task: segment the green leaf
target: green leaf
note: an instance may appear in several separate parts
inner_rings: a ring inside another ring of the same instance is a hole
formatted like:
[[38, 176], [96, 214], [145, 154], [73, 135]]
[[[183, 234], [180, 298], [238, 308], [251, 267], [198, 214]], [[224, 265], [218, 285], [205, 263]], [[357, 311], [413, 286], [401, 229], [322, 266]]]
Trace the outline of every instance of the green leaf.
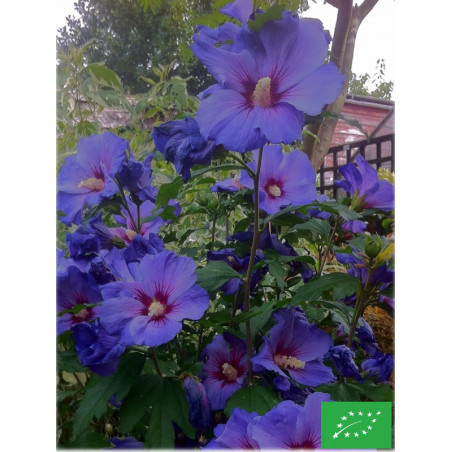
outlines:
[[255, 384], [251, 387], [247, 386], [240, 389], [229, 398], [226, 404], [224, 411], [227, 417], [230, 417], [234, 408], [238, 407], [250, 413], [255, 412], [261, 415], [265, 414], [280, 402], [278, 396], [270, 389]]
[[107, 377], [102, 377], [98, 375], [94, 375], [89, 381], [86, 387], [85, 395], [80, 404], [74, 416], [73, 432], [72, 439], [75, 439], [87, 426], [93, 417], [99, 418], [107, 411], [108, 401], [115, 392], [118, 400], [123, 399], [137, 379], [145, 363], [145, 356], [140, 353], [130, 353], [124, 355], [115, 373]]
[[[264, 327], [271, 317], [274, 307], [274, 303], [263, 303], [263, 305], [259, 307], [255, 306], [250, 310], [249, 314], [253, 314], [250, 318], [250, 325], [251, 333], [253, 337]], [[242, 333], [246, 335], [245, 323], [241, 323], [239, 327]]]
[[280, 262], [272, 260], [268, 262], [268, 264], [269, 274], [274, 277], [277, 284], [282, 290], [286, 287], [286, 283], [283, 278], [287, 276], [286, 272]]
[[369, 399], [373, 401], [394, 401], [394, 393], [389, 384], [388, 383], [380, 384], [376, 384], [370, 380], [366, 380], [361, 384], [355, 383], [353, 384], [362, 395]]
[[206, 173], [206, 172], [213, 171], [226, 170], [243, 169], [243, 167], [239, 165], [231, 164], [221, 164], [223, 165], [211, 166], [194, 171], [191, 172], [191, 178], [194, 178]]
[[209, 292], [213, 292], [222, 286], [226, 282], [233, 278], [240, 278], [240, 276], [235, 270], [230, 267], [223, 261], [209, 261], [204, 268], [196, 270], [198, 278], [196, 283]]
[[297, 289], [291, 304], [294, 305], [302, 301], [312, 301], [317, 300], [323, 296], [321, 295], [325, 292], [331, 293], [333, 300], [340, 300], [355, 293], [356, 293], [362, 282], [358, 279], [346, 273], [342, 273], [331, 273], [310, 281]]
[[161, 408], [163, 404], [163, 397], [161, 397], [156, 407], [153, 407], [148, 430], [145, 439], [144, 445], [146, 448], [159, 449], [174, 449], [175, 441], [175, 435], [172, 422], [170, 418]]
[[131, 432], [133, 428], [145, 414], [147, 410], [151, 407], [151, 415], [149, 428], [145, 441], [145, 445], [154, 448], [174, 448], [174, 430], [171, 422], [177, 423], [186, 435], [193, 439], [197, 433], [188, 420], [189, 406], [184, 392], [178, 379], [172, 378], [162, 378], [153, 374], [145, 374], [140, 377], [125, 399], [119, 412], [120, 420], [120, 431], [125, 434]]
[[255, 19], [248, 21], [248, 26], [249, 30], [254, 31], [259, 31], [265, 23], [271, 20], [279, 20], [282, 18], [282, 14], [285, 9], [285, 7], [281, 5], [277, 1], [264, 13], [255, 13]]
[[88, 369], [82, 365], [78, 359], [77, 355], [75, 351], [64, 351], [62, 352], [58, 352], [57, 357], [57, 370], [64, 370], [71, 373], [78, 372], [84, 372]]
[[337, 401], [360, 401], [360, 394], [355, 385], [345, 382], [340, 383], [333, 383], [326, 385], [317, 386], [316, 391], [328, 393], [331, 395], [332, 400]]
[[329, 201], [322, 203], [316, 203], [316, 207], [320, 207], [324, 211], [341, 216], [346, 221], [360, 218], [361, 216], [360, 214], [352, 210], [348, 207], [335, 201]]
[[135, 425], [137, 424], [146, 412], [152, 402], [152, 395], [154, 390], [154, 386], [158, 384], [161, 378], [157, 375], [151, 374], [145, 374], [140, 377], [124, 399], [119, 412], [119, 428], [122, 434], [130, 433]]
[[380, 294], [387, 297], [392, 298], [396, 297], [395, 296], [395, 287], [393, 283], [386, 288], [385, 289], [380, 291]]
[[102, 86], [106, 86], [121, 92], [123, 91], [123, 88], [120, 79], [116, 73], [112, 70], [108, 68], [102, 63], [92, 63], [85, 68], [96, 83]]
[[365, 135], [367, 140], [369, 141], [370, 139], [368, 134], [363, 127], [361, 123], [357, 120], [347, 118], [343, 115], [339, 113], [335, 113], [327, 110], [323, 110], [321, 114], [321, 116], [325, 118], [325, 117], [330, 118], [339, 119], [343, 121], [349, 125], [357, 128]]
[[164, 206], [168, 203], [170, 199], [176, 198], [183, 186], [183, 180], [181, 176], [177, 176], [174, 180], [169, 183], [163, 184], [160, 187], [156, 199], [155, 206], [153, 212], [159, 209]]
[[311, 219], [306, 222], [302, 224], [295, 225], [292, 229], [301, 230], [308, 230], [315, 233], [319, 234], [323, 236], [328, 236], [330, 232], [331, 228], [329, 222], [317, 219]]
[[231, 314], [229, 311], [225, 310], [220, 310], [222, 311], [210, 312], [212, 313], [207, 313], [202, 320], [202, 321], [206, 320], [206, 323], [213, 324], [219, 324], [226, 323], [231, 321]]
[[106, 438], [104, 434], [88, 431], [84, 432], [75, 439], [68, 442], [61, 447], [67, 448], [80, 449], [103, 449], [112, 447], [112, 443]]
[[362, 383], [352, 382], [333, 383], [326, 385], [321, 385], [316, 388], [317, 391], [329, 393], [334, 401], [360, 401], [364, 395], [364, 397], [373, 401], [392, 401], [395, 395], [388, 384], [381, 384], [377, 385], [369, 380], [367, 380]]
[[[348, 333], [349, 331], [350, 324], [353, 313], [353, 308], [346, 305], [342, 302], [330, 301], [325, 300], [321, 300], [317, 302], [319, 303], [330, 311], [332, 314], [334, 319], [342, 324], [344, 328], [345, 333]], [[337, 318], [334, 317], [337, 316]]]

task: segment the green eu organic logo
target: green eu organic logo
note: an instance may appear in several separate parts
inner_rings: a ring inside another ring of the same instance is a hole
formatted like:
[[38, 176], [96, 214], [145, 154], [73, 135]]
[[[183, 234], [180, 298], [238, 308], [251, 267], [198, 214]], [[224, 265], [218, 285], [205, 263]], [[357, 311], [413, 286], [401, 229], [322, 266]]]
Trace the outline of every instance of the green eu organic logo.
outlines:
[[392, 402], [321, 402], [321, 449], [392, 449]]

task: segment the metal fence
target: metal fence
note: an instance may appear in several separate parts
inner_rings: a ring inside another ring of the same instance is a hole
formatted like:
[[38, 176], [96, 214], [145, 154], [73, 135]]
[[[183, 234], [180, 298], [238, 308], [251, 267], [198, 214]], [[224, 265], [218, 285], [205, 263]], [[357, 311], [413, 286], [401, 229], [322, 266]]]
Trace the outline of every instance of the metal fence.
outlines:
[[382, 167], [394, 172], [395, 138], [395, 133], [383, 136], [371, 138], [369, 141], [363, 140], [333, 147], [329, 151], [322, 166], [318, 171], [320, 179], [318, 189], [321, 194], [328, 190], [332, 190], [335, 198], [336, 198], [339, 188], [335, 186], [334, 181], [343, 178], [338, 170], [341, 166], [354, 161], [359, 153], [369, 164], [376, 169]]

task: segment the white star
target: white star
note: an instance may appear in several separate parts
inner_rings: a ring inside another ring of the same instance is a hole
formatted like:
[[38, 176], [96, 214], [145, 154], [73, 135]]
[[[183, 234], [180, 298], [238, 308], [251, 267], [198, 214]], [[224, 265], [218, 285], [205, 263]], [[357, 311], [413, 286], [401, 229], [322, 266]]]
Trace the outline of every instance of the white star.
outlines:
[[343, 415], [342, 420], [346, 420], [348, 418], [344, 416]]
[[361, 415], [362, 417], [363, 413], [361, 411], [358, 413], [360, 417]]
[[377, 415], [380, 415], [382, 413], [379, 411], [378, 410]]
[[340, 424], [337, 425], [338, 428], [341, 428], [342, 426], [341, 422]]
[[373, 418], [372, 423], [375, 423], [376, 421], [376, 419], [374, 419]]
[[336, 439], [338, 436], [339, 435], [335, 432], [333, 436], [333, 439]]
[[345, 432], [345, 437], [349, 437], [350, 433], [348, 431], [346, 434]]
[[368, 426], [368, 429], [371, 430], [373, 428], [370, 426]]
[[366, 435], [368, 433], [364, 430], [363, 429], [362, 434]]
[[369, 417], [373, 414], [369, 412], [368, 415]]
[[354, 413], [353, 412], [349, 412], [350, 417], [351, 416], [354, 416]]
[[357, 437], [360, 435], [357, 433], [354, 434], [356, 438]]

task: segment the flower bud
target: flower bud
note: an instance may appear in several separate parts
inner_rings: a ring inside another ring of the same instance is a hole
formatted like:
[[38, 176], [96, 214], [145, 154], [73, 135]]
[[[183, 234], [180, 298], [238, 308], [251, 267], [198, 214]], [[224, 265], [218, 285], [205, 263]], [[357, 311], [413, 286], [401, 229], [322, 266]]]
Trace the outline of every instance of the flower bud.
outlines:
[[189, 404], [189, 420], [192, 425], [199, 430], [204, 430], [210, 427], [210, 408], [206, 393], [203, 384], [194, 377], [190, 375], [185, 375], [183, 378], [183, 385]]
[[372, 259], [376, 257], [380, 252], [382, 248], [382, 245], [381, 238], [377, 236], [377, 237], [372, 236], [372, 237], [367, 236], [366, 239], [365, 251], [368, 257]]

